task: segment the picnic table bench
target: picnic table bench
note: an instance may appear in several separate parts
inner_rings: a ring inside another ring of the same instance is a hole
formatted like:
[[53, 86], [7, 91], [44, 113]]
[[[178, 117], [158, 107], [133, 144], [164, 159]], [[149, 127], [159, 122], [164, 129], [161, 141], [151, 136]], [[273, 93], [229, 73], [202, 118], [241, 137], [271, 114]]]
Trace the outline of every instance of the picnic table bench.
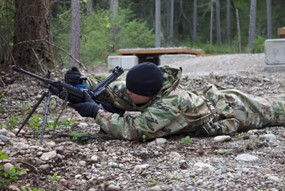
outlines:
[[280, 27], [282, 28], [278, 28], [277, 32], [279, 37], [281, 38], [285, 38], [285, 27]]

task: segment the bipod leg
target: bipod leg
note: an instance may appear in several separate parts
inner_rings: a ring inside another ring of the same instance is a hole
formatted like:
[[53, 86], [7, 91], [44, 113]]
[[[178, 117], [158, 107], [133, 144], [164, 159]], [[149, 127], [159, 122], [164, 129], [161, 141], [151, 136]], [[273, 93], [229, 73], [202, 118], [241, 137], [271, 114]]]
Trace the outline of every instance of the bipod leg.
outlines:
[[18, 135], [24, 126], [28, 121], [37, 108], [43, 100], [47, 95], [48, 92], [44, 92], [38, 102], [34, 105], [32, 109], [26, 118], [23, 122], [21, 126], [16, 134], [17, 137]]
[[41, 145], [43, 141], [43, 137], [45, 132], [45, 127], [47, 122], [47, 118], [49, 106], [50, 101], [51, 97], [51, 92], [50, 89], [47, 93], [47, 98], [45, 106], [44, 117], [43, 123], [40, 136], [40, 143]]

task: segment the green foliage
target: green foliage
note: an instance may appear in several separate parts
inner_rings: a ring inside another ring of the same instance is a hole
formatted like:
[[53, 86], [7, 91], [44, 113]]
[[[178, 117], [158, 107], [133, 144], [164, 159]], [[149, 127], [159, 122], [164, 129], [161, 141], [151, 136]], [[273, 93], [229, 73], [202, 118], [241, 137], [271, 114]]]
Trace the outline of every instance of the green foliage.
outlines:
[[119, 33], [118, 43], [118, 47], [121, 48], [141, 48], [154, 47], [155, 45], [155, 35], [153, 31], [153, 30], [148, 28], [146, 22], [141, 22], [138, 20], [133, 20], [128, 23], [123, 27]]
[[37, 135], [38, 134], [39, 134], [42, 121], [43, 115], [41, 114], [37, 115], [33, 114], [35, 115], [32, 115], [28, 122], [27, 122], [30, 127], [31, 127], [33, 134]]
[[235, 138], [238, 140], [242, 140], [243, 136], [242, 138], [242, 135], [239, 133], [235, 135]]
[[[31, 127], [33, 134], [38, 135], [40, 132], [42, 127], [44, 116], [43, 114], [35, 114], [33, 115], [32, 115], [28, 122], [28, 125]], [[61, 121], [57, 121], [56, 122], [57, 118], [52, 119], [54, 120], [48, 121], [47, 122], [45, 128], [46, 129], [53, 129], [53, 128], [55, 125], [59, 126], [64, 125], [62, 126], [66, 129], [70, 129], [74, 123], [76, 121], [72, 119], [68, 119], [62, 122]]]
[[94, 135], [84, 132], [79, 132], [73, 131], [72, 133], [71, 131], [71, 135], [72, 139], [71, 137], [72, 140], [77, 142], [80, 143], [90, 143], [94, 141], [96, 137], [96, 135]]
[[109, 11], [103, 10], [96, 10], [96, 11], [93, 15], [87, 16], [83, 16], [81, 22], [82, 27], [81, 31], [82, 35], [81, 42], [81, 48], [80, 52], [81, 56], [81, 61], [89, 65], [94, 65], [103, 64], [110, 52], [111, 41], [110, 32], [109, 34], [111, 23], [110, 25], [110, 20], [111, 16]]
[[71, 129], [72, 125], [76, 122], [75, 121], [74, 119], [69, 119], [65, 120], [62, 124], [63, 125], [65, 129]]
[[10, 52], [12, 48], [13, 44], [13, 40], [14, 14], [14, 1], [5, 0], [1, 0], [3, 1], [0, 1], [0, 45], [0, 61], [5, 63], [6, 61], [7, 63], [9, 56], [10, 58]]
[[254, 53], [263, 53], [264, 51], [264, 43], [266, 39], [265, 38], [261, 36], [257, 36], [254, 41], [253, 44], [253, 46], [251, 52]]
[[180, 144], [182, 147], [187, 145], [191, 143], [192, 140], [190, 136], [186, 136], [186, 137], [181, 138], [181, 143]]
[[29, 114], [31, 107], [32, 109], [32, 103], [30, 101], [27, 101], [23, 102], [23, 103], [21, 107], [22, 111], [21, 112], [24, 116], [28, 115], [28, 112]]
[[14, 128], [15, 128], [16, 125], [19, 124], [20, 118], [19, 119], [18, 114], [14, 114], [16, 115], [13, 115], [9, 118], [7, 126], [8, 129], [11, 130]]
[[29, 188], [22, 188], [21, 191], [41, 191], [41, 188], [31, 188], [33, 189]]
[[2, 102], [3, 99], [0, 99], [0, 114], [3, 114], [5, 112], [5, 108], [3, 104], [6, 103], [4, 101]]
[[3, 160], [8, 158], [8, 154], [3, 152], [4, 151], [0, 150], [0, 160]]
[[[128, 9], [121, 9], [116, 17], [113, 20], [109, 10], [97, 9], [94, 14], [88, 15], [81, 14], [81, 34], [80, 57], [81, 62], [91, 66], [105, 64], [108, 56], [114, 53], [114, 51], [120, 48], [149, 47], [154, 46], [155, 40], [155, 36], [153, 30], [148, 27], [146, 22], [142, 22], [134, 18], [134, 14]], [[59, 14], [53, 21], [53, 36], [55, 43], [67, 51], [69, 51], [70, 18], [70, 12], [67, 12], [63, 7], [64, 14]], [[64, 63], [68, 62], [69, 57], [64, 51], [55, 51], [58, 59], [60, 58]]]
[[[21, 175], [25, 174], [27, 171], [27, 169], [21, 169], [21, 168], [17, 166], [12, 168], [7, 172], [4, 172], [4, 164], [0, 163], [0, 190], [6, 189], [9, 184], [19, 179]], [[0, 150], [0, 160], [8, 159], [8, 154], [2, 152], [2, 150]]]
[[146, 135], [142, 135], [142, 141], [145, 142], [147, 141], [147, 136]]
[[53, 47], [54, 49], [53, 53], [55, 58], [58, 62], [62, 61], [63, 63], [67, 63], [69, 59], [69, 56], [63, 51], [60, 50], [63, 49], [68, 52], [69, 52], [69, 44], [70, 42], [69, 35], [71, 28], [71, 14], [70, 7], [60, 6], [56, 4], [55, 4], [53, 9], [56, 14], [55, 13], [52, 19], [52, 37], [56, 47]]
[[58, 172], [56, 172], [51, 176], [51, 180], [54, 181], [59, 181], [61, 178], [62, 177], [58, 175]]

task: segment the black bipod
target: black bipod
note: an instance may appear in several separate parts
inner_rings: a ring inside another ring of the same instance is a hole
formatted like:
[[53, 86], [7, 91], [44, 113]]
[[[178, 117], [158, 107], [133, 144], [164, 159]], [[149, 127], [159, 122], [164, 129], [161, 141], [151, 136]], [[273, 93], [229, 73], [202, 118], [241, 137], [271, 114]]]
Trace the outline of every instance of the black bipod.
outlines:
[[[44, 99], [45, 97], [47, 98], [46, 100], [44, 112], [44, 117], [41, 131], [40, 136], [40, 144], [42, 144], [45, 131], [45, 125], [46, 127], [48, 113], [50, 100], [51, 98], [52, 92], [49, 87], [48, 91], [44, 92], [38, 102], [34, 105], [32, 109], [26, 118], [23, 122], [21, 126], [16, 134], [17, 137], [18, 135], [24, 126], [28, 121], [32, 115]], [[57, 121], [58, 121], [60, 116], [62, 113], [61, 111], [61, 113], [56, 120], [55, 124], [54, 125], [53, 129], [55, 132], [55, 128]]]

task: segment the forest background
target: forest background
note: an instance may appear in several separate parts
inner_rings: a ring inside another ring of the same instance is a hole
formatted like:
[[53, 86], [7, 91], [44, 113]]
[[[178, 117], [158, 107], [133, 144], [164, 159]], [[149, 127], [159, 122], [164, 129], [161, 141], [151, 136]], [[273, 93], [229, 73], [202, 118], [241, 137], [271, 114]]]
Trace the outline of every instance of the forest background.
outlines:
[[18, 0], [12, 1], [8, 0], [0, 0], [0, 56], [1, 64], [15, 64], [38, 71], [45, 66], [49, 67], [75, 65], [82, 63], [91, 66], [106, 64], [107, 56], [116, 54], [116, 50], [124, 48], [184, 47], [201, 49], [210, 54], [251, 52], [256, 53], [264, 51], [264, 41], [268, 38], [278, 38], [277, 29], [285, 25], [285, 13], [283, 9], [285, 5], [285, 1], [279, 0], [221, 0], [145, 0], [141, 1], [127, 0], [29, 0], [22, 1]]

